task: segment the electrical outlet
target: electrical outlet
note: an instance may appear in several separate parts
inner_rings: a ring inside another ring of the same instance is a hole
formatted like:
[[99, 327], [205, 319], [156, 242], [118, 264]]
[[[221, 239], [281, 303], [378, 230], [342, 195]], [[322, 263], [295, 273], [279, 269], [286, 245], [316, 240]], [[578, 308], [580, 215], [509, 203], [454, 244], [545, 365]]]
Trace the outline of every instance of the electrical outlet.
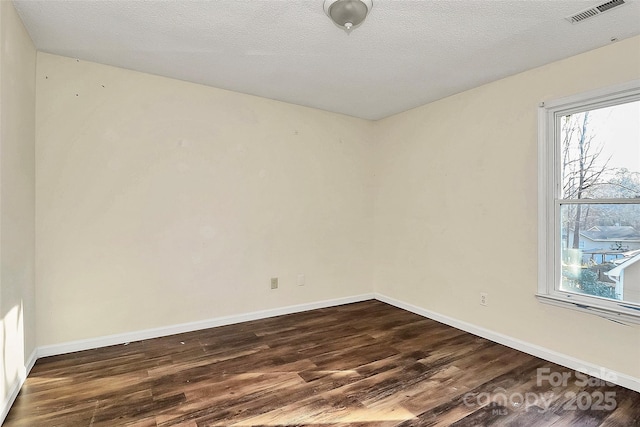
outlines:
[[484, 306], [488, 306], [488, 293], [482, 292], [480, 294], [480, 305]]
[[298, 286], [304, 286], [305, 284], [305, 275], [303, 274], [298, 274], [297, 278], [297, 282]]
[[278, 288], [278, 278], [276, 277], [272, 278], [271, 277], [270, 285], [272, 290]]

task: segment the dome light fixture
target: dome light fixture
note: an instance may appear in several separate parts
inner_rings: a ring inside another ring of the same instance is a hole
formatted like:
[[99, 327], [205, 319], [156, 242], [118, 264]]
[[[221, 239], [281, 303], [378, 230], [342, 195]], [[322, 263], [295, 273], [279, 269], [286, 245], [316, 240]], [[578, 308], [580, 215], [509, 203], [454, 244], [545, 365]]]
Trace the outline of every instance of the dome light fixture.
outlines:
[[372, 7], [372, 0], [324, 0], [324, 11], [336, 25], [343, 29], [348, 33], [352, 30], [360, 25], [365, 19]]

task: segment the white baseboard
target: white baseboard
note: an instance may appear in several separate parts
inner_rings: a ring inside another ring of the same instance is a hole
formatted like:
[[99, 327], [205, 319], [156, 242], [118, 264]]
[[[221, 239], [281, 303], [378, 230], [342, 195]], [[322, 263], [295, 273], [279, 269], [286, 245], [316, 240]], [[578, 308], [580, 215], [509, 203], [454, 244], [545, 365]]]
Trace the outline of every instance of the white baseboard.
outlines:
[[575, 358], [502, 334], [465, 322], [380, 294], [376, 293], [375, 298], [380, 301], [467, 332], [506, 346], [566, 367], [576, 371], [590, 375], [635, 391], [640, 393], [640, 379], [621, 373]]
[[157, 328], [112, 335], [70, 342], [38, 347], [37, 352], [38, 358], [115, 345], [187, 332], [228, 325], [306, 311], [374, 299], [374, 294], [364, 294], [354, 296], [296, 305], [241, 314], [214, 318], [201, 321], [180, 324]]
[[107, 336], [53, 345], [39, 347], [30, 355], [24, 370], [11, 388], [10, 393], [1, 406], [0, 425], [2, 424], [18, 394], [25, 379], [38, 358], [97, 348], [198, 330], [312, 310], [374, 299], [431, 319], [492, 341], [589, 375], [611, 382], [640, 393], [640, 379], [620, 373], [505, 335], [398, 300], [381, 294], [375, 293], [321, 301], [216, 318], [164, 327]]
[[2, 425], [19, 393], [21, 388], [34, 365], [37, 359], [37, 352], [35, 348], [27, 360], [25, 366], [20, 370], [16, 379], [9, 389], [9, 393], [3, 402], [0, 411], [0, 425]]

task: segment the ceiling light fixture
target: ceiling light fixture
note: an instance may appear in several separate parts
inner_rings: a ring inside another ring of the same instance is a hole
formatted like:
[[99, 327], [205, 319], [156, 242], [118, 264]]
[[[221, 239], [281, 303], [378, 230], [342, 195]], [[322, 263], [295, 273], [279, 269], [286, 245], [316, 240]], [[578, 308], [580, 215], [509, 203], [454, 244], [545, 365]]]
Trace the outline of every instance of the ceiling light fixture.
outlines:
[[348, 33], [353, 29], [360, 25], [365, 19], [372, 7], [372, 0], [324, 0], [324, 11], [331, 19], [335, 24], [342, 28]]

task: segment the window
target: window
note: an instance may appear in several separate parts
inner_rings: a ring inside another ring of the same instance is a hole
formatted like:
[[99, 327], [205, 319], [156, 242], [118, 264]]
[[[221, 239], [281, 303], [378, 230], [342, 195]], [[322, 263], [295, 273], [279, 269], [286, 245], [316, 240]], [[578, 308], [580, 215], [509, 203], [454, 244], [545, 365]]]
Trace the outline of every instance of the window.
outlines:
[[640, 80], [623, 85], [546, 103], [539, 107], [539, 257], [538, 298], [544, 302], [594, 313], [608, 318], [636, 323], [640, 323]]

